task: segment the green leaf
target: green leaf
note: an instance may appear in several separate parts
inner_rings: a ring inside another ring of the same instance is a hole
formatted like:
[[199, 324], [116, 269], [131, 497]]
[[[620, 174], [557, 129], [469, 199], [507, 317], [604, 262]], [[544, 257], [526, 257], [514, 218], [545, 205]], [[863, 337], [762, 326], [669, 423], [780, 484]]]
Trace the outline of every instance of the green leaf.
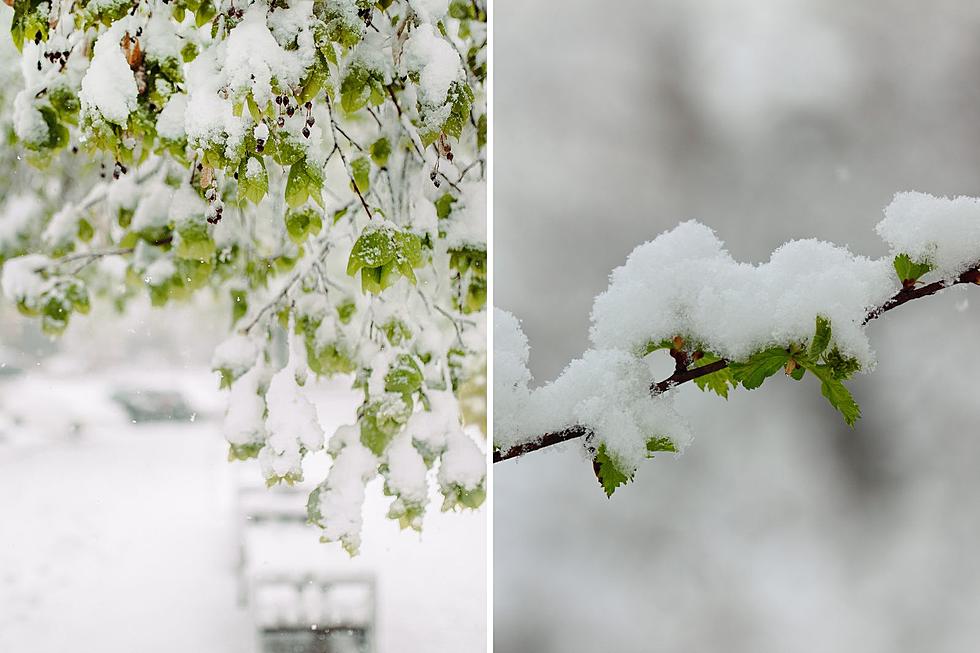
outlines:
[[388, 400], [371, 402], [363, 407], [359, 418], [361, 443], [375, 454], [380, 456], [393, 438], [401, 429], [412, 413], [412, 404], [399, 400], [395, 402]]
[[291, 165], [285, 192], [285, 198], [288, 205], [294, 208], [300, 206], [310, 198], [322, 206], [321, 190], [323, 185], [323, 180], [321, 172], [316, 166], [310, 165], [304, 156]]
[[485, 488], [482, 484], [474, 489], [469, 491], [461, 489], [457, 489], [457, 502], [464, 507], [476, 510], [484, 503], [486, 496], [486, 492]]
[[369, 191], [370, 181], [371, 164], [369, 159], [365, 157], [358, 157], [351, 162], [351, 174], [358, 191], [363, 195]]
[[54, 295], [49, 295], [41, 311], [41, 331], [50, 336], [57, 336], [62, 334], [68, 326], [68, 320], [71, 316], [71, 304], [64, 298]]
[[394, 234], [394, 240], [396, 247], [396, 254], [395, 258], [399, 271], [414, 284], [416, 280], [413, 269], [420, 266], [422, 262], [422, 255], [421, 242], [418, 236], [408, 231], [399, 231]]
[[749, 390], [755, 389], [761, 386], [765, 379], [781, 371], [791, 356], [789, 352], [780, 347], [773, 347], [755, 353], [743, 362], [733, 362], [729, 366], [734, 379]]
[[304, 104], [308, 101], [314, 100], [326, 83], [329, 75], [329, 69], [326, 61], [322, 54], [317, 53], [314, 63], [309, 72], [303, 84], [301, 92], [298, 99], [300, 105]]
[[352, 276], [361, 271], [362, 291], [378, 294], [395, 283], [403, 275], [413, 284], [417, 281], [412, 268], [422, 265], [422, 255], [421, 242], [417, 235], [407, 231], [400, 231], [388, 225], [377, 227], [370, 223], [355, 243], [348, 261], [347, 273]]
[[808, 355], [811, 360], [816, 360], [822, 355], [829, 345], [831, 337], [831, 326], [830, 321], [823, 317], [818, 315], [816, 319], [815, 333], [808, 349]]
[[456, 200], [450, 193], [445, 193], [434, 202], [438, 219], [444, 219], [450, 215], [452, 207]]
[[212, 21], [217, 14], [216, 8], [210, 0], [206, 0], [200, 4], [200, 5], [196, 12], [196, 26], [199, 28]]
[[830, 368], [833, 374], [834, 378], [841, 380], [847, 380], [857, 372], [860, 371], [860, 363], [854, 358], [844, 356], [837, 347], [835, 347], [824, 356], [824, 361]]
[[308, 334], [305, 339], [307, 354], [307, 362], [309, 367], [315, 374], [328, 377], [339, 373], [344, 374], [352, 372], [357, 368], [348, 355], [337, 343], [332, 343], [325, 346], [318, 347], [316, 343], [315, 331]]
[[644, 357], [654, 352], [662, 350], [670, 350], [673, 346], [673, 341], [669, 339], [658, 341], [650, 341], [639, 350], [637, 354], [641, 357]]
[[448, 95], [451, 105], [450, 115], [446, 120], [442, 127], [443, 132], [458, 140], [462, 133], [463, 128], [469, 120], [470, 109], [474, 99], [474, 93], [465, 82], [455, 81], [450, 87]]
[[352, 249], [347, 268], [347, 274], [353, 277], [360, 268], [378, 268], [394, 259], [396, 252], [396, 247], [393, 236], [394, 230], [383, 228], [373, 229], [369, 227], [359, 236]]
[[79, 239], [84, 242], [89, 242], [95, 234], [94, 228], [89, 221], [84, 218], [80, 218], [78, 225], [78, 232], [77, 234]]
[[188, 220], [178, 226], [177, 231], [179, 237], [175, 251], [177, 258], [196, 260], [209, 260], [215, 252], [216, 247], [208, 232], [206, 222], [195, 220]]
[[400, 354], [385, 376], [385, 391], [405, 394], [409, 394], [419, 390], [423, 382], [422, 372], [412, 356], [405, 354]]
[[369, 150], [371, 158], [378, 167], [383, 167], [386, 165], [392, 151], [390, 142], [387, 137], [382, 137], [371, 144]]
[[263, 443], [250, 443], [241, 445], [231, 444], [229, 448], [228, 461], [243, 461], [256, 458], [264, 445]]
[[65, 298], [71, 304], [72, 308], [82, 314], [87, 314], [90, 310], [90, 301], [87, 289], [80, 280], [72, 279], [65, 290]]
[[648, 440], [646, 446], [648, 453], [648, 457], [652, 458], [654, 453], [659, 452], [677, 452], [676, 447], [670, 439], [666, 437], [655, 437]]
[[[734, 388], [736, 384], [731, 367], [730, 366], [694, 379], [694, 383], [703, 391], [711, 391], [727, 400], [730, 388]], [[705, 353], [696, 363], [695, 368], [702, 367], [720, 360], [722, 358], [710, 353]]]
[[246, 291], [238, 289], [231, 289], [230, 294], [232, 305], [232, 323], [233, 325], [246, 315], [248, 308], [247, 295]]
[[356, 303], [353, 301], [345, 301], [337, 306], [337, 310], [338, 316], [342, 324], [346, 324], [349, 323], [351, 318], [356, 310]]
[[[269, 183], [268, 172], [263, 159], [259, 157], [246, 157], [242, 162], [238, 170], [239, 203], [243, 204], [242, 199], [246, 199], [257, 205], [265, 196], [268, 190]], [[250, 166], [252, 174], [249, 174]]]
[[290, 237], [295, 243], [300, 244], [306, 240], [310, 235], [318, 234], [322, 228], [322, 217], [318, 211], [311, 207], [307, 206], [298, 210], [291, 209], [287, 211], [285, 219], [286, 228]]
[[821, 380], [821, 393], [843, 416], [846, 423], [851, 427], [861, 417], [860, 408], [849, 391], [840, 380], [835, 377], [832, 369], [826, 365], [815, 365], [806, 367]]
[[384, 90], [383, 79], [385, 73], [381, 70], [374, 70], [366, 67], [362, 61], [355, 60], [349, 64], [340, 85], [341, 107], [346, 113], [353, 113], [370, 104], [377, 105], [383, 103], [387, 96]]
[[908, 285], [912, 284], [925, 274], [932, 270], [932, 265], [927, 262], [913, 262], [908, 255], [903, 253], [896, 256], [893, 264], [899, 279], [904, 285]]
[[283, 166], [292, 165], [301, 160], [305, 160], [306, 145], [291, 134], [283, 130], [276, 130], [271, 133], [269, 140], [266, 145], [265, 151], [272, 156], [275, 161]]
[[624, 485], [632, 480], [632, 474], [626, 474], [622, 470], [608, 453], [605, 444], [603, 443], [599, 445], [593, 464], [594, 471], [597, 479], [608, 497], [611, 497], [617, 488]]
[[486, 146], [487, 140], [487, 132], [488, 122], [486, 114], [482, 114], [477, 122], [477, 140], [478, 148], [482, 149]]

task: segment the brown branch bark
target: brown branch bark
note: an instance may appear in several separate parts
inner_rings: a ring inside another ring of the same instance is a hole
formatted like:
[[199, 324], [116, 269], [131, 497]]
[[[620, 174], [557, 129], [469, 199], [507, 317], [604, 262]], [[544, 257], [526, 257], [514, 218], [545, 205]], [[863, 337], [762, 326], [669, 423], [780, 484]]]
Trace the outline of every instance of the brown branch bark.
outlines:
[[[932, 295], [952, 286], [967, 283], [980, 284], [980, 265], [965, 272], [955, 279], [938, 281], [923, 286], [903, 288], [880, 306], [869, 311], [862, 324], [866, 325], [883, 314], [913, 300]], [[504, 451], [494, 450], [493, 462], [497, 463], [590, 434], [590, 430], [581, 426], [576, 426], [560, 431], [546, 434], [536, 440], [519, 445]], [[728, 360], [722, 359], [701, 367], [682, 369], [678, 366], [670, 377], [651, 385], [650, 392], [655, 396], [669, 389], [725, 368], [730, 364]]]

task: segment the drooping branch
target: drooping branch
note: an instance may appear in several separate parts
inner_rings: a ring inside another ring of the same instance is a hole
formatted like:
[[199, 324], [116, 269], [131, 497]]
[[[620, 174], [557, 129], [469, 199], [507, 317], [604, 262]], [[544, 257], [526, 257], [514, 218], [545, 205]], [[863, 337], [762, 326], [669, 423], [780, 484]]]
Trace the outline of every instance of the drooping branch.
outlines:
[[241, 333], [247, 334], [253, 330], [270, 311], [288, 297], [302, 279], [310, 270], [312, 266], [317, 265], [326, 255], [330, 246], [330, 241], [325, 237], [321, 237], [315, 244], [311, 254], [305, 260], [300, 262], [295, 270], [278, 291], [274, 293], [271, 299], [261, 306], [248, 323], [241, 329]]
[[[881, 305], [869, 311], [862, 324], [865, 325], [885, 313], [913, 300], [932, 295], [952, 286], [967, 283], [980, 285], [980, 265], [968, 270], [952, 280], [941, 280], [925, 285], [904, 287]], [[494, 451], [493, 462], [497, 463], [524, 455], [551, 446], [589, 435], [590, 429], [580, 426], [574, 426], [563, 430], [545, 434], [539, 438], [513, 447], [504, 451]], [[677, 386], [726, 368], [730, 361], [722, 359], [700, 367], [688, 368], [678, 365], [673, 375], [651, 385], [650, 389], [651, 395], [655, 396]]]
[[[329, 92], [325, 96], [331, 132], [334, 143], [334, 148], [339, 154], [352, 188], [356, 194], [368, 218], [372, 219], [374, 216], [365, 198], [355, 180], [350, 166], [343, 149], [339, 144], [338, 131], [343, 132], [335, 118], [332, 104], [330, 99]], [[343, 135], [352, 143], [356, 145], [345, 132]]]

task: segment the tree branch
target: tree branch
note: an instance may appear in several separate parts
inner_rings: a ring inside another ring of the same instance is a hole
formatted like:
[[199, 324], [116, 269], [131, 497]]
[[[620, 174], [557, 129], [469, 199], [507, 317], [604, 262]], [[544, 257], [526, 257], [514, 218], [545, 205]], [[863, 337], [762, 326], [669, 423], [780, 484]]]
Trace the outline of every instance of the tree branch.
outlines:
[[249, 334], [273, 308], [286, 298], [299, 281], [309, 272], [312, 266], [318, 265], [329, 249], [329, 241], [324, 238], [321, 245], [308, 261], [300, 261], [291, 276], [273, 296], [259, 309], [248, 323], [240, 331], [244, 334]]
[[326, 94], [326, 104], [328, 111], [329, 120], [335, 147], [340, 156], [350, 183], [369, 219], [373, 219], [373, 214], [367, 202], [354, 179], [343, 149], [339, 146], [338, 131], [344, 135], [349, 141], [360, 149], [360, 147], [344, 133], [334, 118], [333, 109], [329, 94]]
[[[903, 288], [880, 306], [870, 310], [861, 325], [865, 325], [885, 313], [910, 301], [935, 294], [951, 286], [968, 283], [980, 285], [980, 266], [976, 266], [951, 280], [943, 280], [917, 287]], [[546, 434], [537, 439], [503, 451], [494, 450], [493, 461], [495, 463], [521, 456], [557, 444], [588, 435], [592, 432], [583, 426], [574, 426], [560, 431]], [[682, 369], [679, 366], [671, 376], [650, 386], [651, 395], [655, 396], [661, 394], [669, 389], [726, 368], [730, 361], [722, 359], [701, 367]]]

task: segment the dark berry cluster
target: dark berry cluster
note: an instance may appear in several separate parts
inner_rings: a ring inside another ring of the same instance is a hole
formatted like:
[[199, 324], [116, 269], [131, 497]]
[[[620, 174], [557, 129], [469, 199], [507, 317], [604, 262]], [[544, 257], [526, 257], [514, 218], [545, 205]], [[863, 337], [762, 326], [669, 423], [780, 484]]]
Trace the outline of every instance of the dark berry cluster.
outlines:
[[279, 112], [280, 114], [277, 119], [277, 127], [283, 127], [285, 123], [285, 119], [282, 114], [284, 112], [291, 118], [296, 108], [290, 104], [289, 96], [284, 94], [275, 96], [275, 102], [279, 107]]
[[302, 131], [304, 137], [309, 138], [310, 134], [310, 129], [315, 123], [315, 119], [312, 114], [312, 102], [307, 101], [304, 106], [306, 113], [306, 124]]
[[206, 217], [209, 224], [217, 224], [222, 219], [223, 209], [223, 201], [218, 197], [217, 188], [213, 185], [206, 189], [205, 194], [205, 199], [209, 202], [209, 206], [206, 212]]
[[49, 51], [44, 53], [44, 58], [53, 64], [59, 64], [63, 67], [67, 62], [69, 54], [68, 49], [63, 51]]
[[[300, 108], [293, 102], [287, 94], [275, 96], [275, 103], [278, 105], [280, 114], [277, 119], [276, 123], [279, 128], [284, 127], [286, 117], [292, 118]], [[310, 129], [315, 123], [315, 119], [312, 114], [312, 102], [308, 101], [302, 106], [306, 116], [305, 125], [302, 130], [302, 135], [308, 139], [311, 133]]]
[[[119, 179], [120, 175], [125, 175], [128, 171], [127, 167], [119, 161], [115, 161], [113, 166], [112, 177], [114, 179]], [[107, 176], [107, 167], [105, 163], [101, 163], [100, 166], [100, 178], [105, 179]], [[77, 154], [77, 147], [73, 147], [72, 152]]]

